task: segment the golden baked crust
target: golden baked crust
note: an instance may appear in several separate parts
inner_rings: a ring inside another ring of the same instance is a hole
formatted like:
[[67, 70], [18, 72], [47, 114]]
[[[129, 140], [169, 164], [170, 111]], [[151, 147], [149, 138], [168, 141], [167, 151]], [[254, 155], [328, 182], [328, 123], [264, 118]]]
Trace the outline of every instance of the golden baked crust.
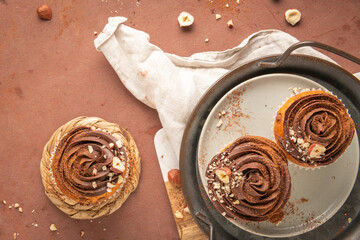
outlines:
[[[105, 215], [110, 214], [119, 209], [131, 193], [136, 189], [139, 180], [141, 165], [139, 152], [132, 136], [125, 129], [120, 129], [118, 125], [96, 117], [79, 117], [72, 120], [57, 129], [44, 148], [40, 166], [41, 175], [46, 194], [53, 204], [72, 218], [79, 219], [93, 219]], [[93, 127], [105, 130], [110, 133], [122, 142], [127, 154], [129, 167], [128, 175], [120, 191], [115, 191], [116, 187], [111, 193], [107, 192], [101, 196], [103, 200], [98, 203], [99, 197], [95, 197], [87, 204], [85, 204], [72, 198], [67, 194], [61, 191], [57, 185], [51, 170], [51, 158], [55, 148], [62, 138], [73, 129], [80, 126]]]

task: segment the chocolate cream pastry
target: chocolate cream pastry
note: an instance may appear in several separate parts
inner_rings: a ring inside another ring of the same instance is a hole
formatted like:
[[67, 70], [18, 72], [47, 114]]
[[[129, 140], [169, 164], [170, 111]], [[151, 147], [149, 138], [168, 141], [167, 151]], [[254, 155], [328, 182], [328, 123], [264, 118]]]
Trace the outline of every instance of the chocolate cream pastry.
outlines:
[[291, 181], [288, 169], [285, 153], [272, 140], [257, 136], [245, 136], [239, 138], [220, 153], [214, 156], [208, 166], [206, 172], [206, 177], [208, 185], [208, 191], [211, 201], [217, 210], [224, 216], [234, 219], [240, 219], [248, 221], [263, 221], [268, 220], [272, 222], [279, 222], [283, 214], [283, 208], [290, 196]]
[[286, 152], [288, 159], [294, 163], [301, 166], [308, 167], [324, 166], [332, 163], [340, 157], [351, 143], [355, 132], [355, 125], [343, 103], [335, 96], [327, 92], [319, 90], [308, 91], [298, 94], [287, 100], [277, 113], [274, 125], [274, 131], [275, 137], [278, 143]]
[[131, 192], [136, 188], [140, 172], [140, 158], [135, 143], [129, 133], [119, 128], [116, 124], [109, 123], [99, 118], [93, 118], [81, 117], [71, 121], [58, 129], [45, 147], [41, 164], [41, 172], [46, 193], [50, 200], [60, 209], [73, 218], [84, 219], [89, 219], [112, 213], [121, 206]]

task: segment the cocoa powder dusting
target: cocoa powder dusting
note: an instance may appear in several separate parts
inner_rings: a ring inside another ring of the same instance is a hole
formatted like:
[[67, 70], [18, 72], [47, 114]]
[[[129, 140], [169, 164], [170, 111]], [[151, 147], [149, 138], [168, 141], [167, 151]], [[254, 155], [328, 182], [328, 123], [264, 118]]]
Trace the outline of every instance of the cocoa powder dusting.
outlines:
[[226, 105], [226, 109], [229, 114], [225, 116], [227, 120], [228, 121], [224, 121], [223, 128], [223, 130], [227, 130], [234, 127], [238, 132], [239, 130], [242, 135], [246, 135], [246, 130], [244, 126], [242, 125], [241, 120], [244, 118], [248, 119], [251, 117], [248, 115], [243, 113], [241, 106], [244, 100], [243, 96], [247, 88], [248, 87], [244, 87], [240, 89], [242, 90], [235, 90], [228, 95], [227, 98], [228, 103]]
[[222, 18], [227, 18], [233, 16], [235, 16], [241, 12], [241, 11], [246, 12], [247, 8], [247, 1], [245, 0], [240, 0], [238, 5], [237, 1], [220, 0], [208, 0], [208, 5], [210, 8], [211, 13], [213, 14], [217, 13], [222, 15]]

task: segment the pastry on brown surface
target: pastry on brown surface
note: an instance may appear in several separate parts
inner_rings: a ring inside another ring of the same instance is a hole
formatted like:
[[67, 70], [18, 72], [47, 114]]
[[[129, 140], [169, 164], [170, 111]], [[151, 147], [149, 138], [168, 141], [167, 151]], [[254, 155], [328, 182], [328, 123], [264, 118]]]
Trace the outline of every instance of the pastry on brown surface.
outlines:
[[335, 96], [327, 92], [320, 90], [306, 91], [298, 94], [287, 100], [277, 113], [274, 125], [274, 134], [278, 144], [284, 149], [289, 160], [298, 165], [305, 167], [311, 167], [324, 166], [332, 163], [340, 157], [351, 143], [355, 132], [355, 125], [343, 103]]
[[211, 201], [215, 207], [222, 215], [230, 218], [256, 222], [268, 220], [272, 222], [280, 222], [283, 215], [283, 208], [290, 196], [291, 180], [288, 169], [286, 156], [283, 150], [274, 142], [263, 137], [255, 136], [245, 136], [239, 138], [220, 153], [214, 156], [208, 166], [205, 174], [207, 179], [209, 196]]
[[40, 167], [42, 179], [46, 194], [53, 204], [72, 218], [81, 219], [91, 219], [110, 214], [119, 209], [128, 197], [137, 187], [140, 175], [140, 156], [135, 142], [131, 136], [126, 130], [120, 129], [118, 125], [95, 117], [79, 117], [70, 121], [56, 130], [44, 149]]

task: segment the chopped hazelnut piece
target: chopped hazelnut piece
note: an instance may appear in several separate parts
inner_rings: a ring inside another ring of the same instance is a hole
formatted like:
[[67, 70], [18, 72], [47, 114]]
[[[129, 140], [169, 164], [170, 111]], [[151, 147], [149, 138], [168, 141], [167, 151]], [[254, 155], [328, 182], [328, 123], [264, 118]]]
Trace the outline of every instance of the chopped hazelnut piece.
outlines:
[[23, 213], [23, 210], [20, 206], [18, 210], [20, 213]]
[[190, 210], [189, 210], [188, 206], [184, 208], [184, 212], [190, 214]]
[[13, 239], [16, 240], [17, 238], [17, 233], [15, 231], [13, 234]]
[[109, 147], [112, 149], [114, 147], [114, 143], [109, 143]]
[[14, 206], [14, 208], [18, 208], [20, 205], [17, 203], [15, 203]]
[[90, 145], [88, 145], [88, 148], [90, 155], [93, 151], [93, 147]]
[[92, 187], [95, 189], [97, 186], [96, 182], [94, 180], [92, 183]]
[[209, 40], [207, 37], [205, 40], [206, 43], [210, 41]]
[[295, 95], [298, 94], [298, 88], [294, 87], [292, 90]]
[[221, 17], [221, 15], [220, 14], [216, 14], [215, 16], [216, 20], [220, 19]]
[[112, 188], [116, 186], [115, 185], [109, 182], [108, 181], [107, 186], [108, 188]]
[[227, 22], [227, 26], [230, 28], [234, 27], [233, 26], [233, 22], [234, 21], [230, 20]]
[[123, 177], [120, 175], [118, 178], [118, 182], [117, 183], [119, 184], [123, 182]]
[[3, 200], [2, 202], [5, 206], [7, 204], [6, 200]]
[[222, 119], [219, 119], [219, 121], [216, 126], [218, 128], [220, 128], [221, 127], [223, 123]]
[[176, 218], [180, 219], [184, 217], [182, 213], [181, 212], [177, 210], [174, 214]]
[[32, 223], [32, 226], [37, 227], [38, 227], [38, 224], [36, 223]]
[[94, 177], [97, 173], [97, 169], [95, 167], [92, 172], [92, 174]]
[[102, 168], [103, 171], [106, 171], [107, 169], [106, 165], [105, 167], [104, 165]]
[[57, 229], [55, 225], [53, 224], [50, 225], [50, 230], [53, 231], [57, 231]]
[[80, 237], [82, 238], [84, 236], [85, 232], [84, 231], [80, 231]]
[[116, 144], [118, 147], [119, 148], [123, 147], [122, 146], [122, 143], [119, 139], [116, 143]]

